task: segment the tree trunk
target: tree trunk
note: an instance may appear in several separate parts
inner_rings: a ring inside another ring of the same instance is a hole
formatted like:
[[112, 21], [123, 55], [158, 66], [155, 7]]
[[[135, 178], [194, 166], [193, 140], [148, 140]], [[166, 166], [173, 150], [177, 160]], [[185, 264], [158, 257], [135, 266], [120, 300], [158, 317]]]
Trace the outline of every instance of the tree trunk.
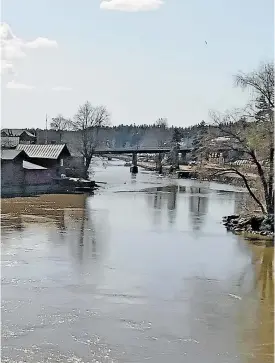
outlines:
[[267, 213], [270, 214], [274, 214], [274, 201], [273, 192], [269, 197], [268, 203], [267, 206]]
[[89, 172], [88, 172], [90, 165], [92, 157], [90, 155], [89, 157], [85, 157], [85, 178], [88, 179], [89, 179]]
[[262, 166], [258, 160], [256, 156], [256, 155], [254, 150], [250, 152], [251, 158], [252, 156], [253, 161], [256, 166], [257, 170], [259, 176], [263, 187], [265, 200], [266, 210], [268, 211], [269, 206], [270, 202], [270, 198], [271, 196], [269, 192], [268, 184], [265, 175], [264, 170]]
[[213, 174], [212, 176], [216, 175], [220, 175], [225, 174], [231, 171], [232, 172], [236, 173], [238, 175], [242, 178], [246, 188], [248, 192], [253, 199], [261, 209], [262, 213], [264, 214], [268, 213], [268, 205], [267, 200], [265, 204], [266, 208], [264, 206], [254, 193], [248, 182], [247, 178], [246, 177], [243, 173], [238, 170], [234, 168], [230, 168], [232, 169], [227, 169], [223, 171], [219, 171]]
[[[272, 144], [270, 149], [269, 164], [269, 169], [268, 188], [268, 201], [267, 210], [269, 214], [274, 214], [274, 148]], [[272, 139], [271, 143], [273, 141]]]

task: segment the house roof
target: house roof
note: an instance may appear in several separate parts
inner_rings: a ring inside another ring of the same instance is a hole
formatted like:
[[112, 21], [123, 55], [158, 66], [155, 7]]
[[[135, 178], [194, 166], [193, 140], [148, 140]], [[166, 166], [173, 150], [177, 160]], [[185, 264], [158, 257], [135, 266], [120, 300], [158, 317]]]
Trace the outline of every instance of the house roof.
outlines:
[[22, 154], [22, 157], [26, 157], [26, 153], [22, 150], [8, 149], [2, 149], [1, 152], [1, 160], [14, 160], [17, 156]]
[[1, 147], [5, 147], [9, 148], [16, 147], [19, 143], [19, 137], [15, 136], [2, 136], [1, 139]]
[[58, 159], [58, 158], [63, 151], [65, 151], [70, 155], [69, 151], [66, 145], [67, 144], [45, 144], [41, 145], [37, 144], [20, 144], [15, 148], [18, 150], [24, 150], [28, 157], [32, 158], [51, 159]]
[[24, 169], [33, 170], [45, 170], [48, 169], [39, 165], [34, 164], [24, 160], [23, 163], [23, 167]]
[[7, 134], [9, 136], [15, 136], [19, 137], [20, 136], [25, 132], [28, 136], [36, 138], [35, 137], [35, 135], [28, 131], [23, 129], [10, 129], [4, 128], [6, 129], [2, 129], [1, 132], [3, 132]]

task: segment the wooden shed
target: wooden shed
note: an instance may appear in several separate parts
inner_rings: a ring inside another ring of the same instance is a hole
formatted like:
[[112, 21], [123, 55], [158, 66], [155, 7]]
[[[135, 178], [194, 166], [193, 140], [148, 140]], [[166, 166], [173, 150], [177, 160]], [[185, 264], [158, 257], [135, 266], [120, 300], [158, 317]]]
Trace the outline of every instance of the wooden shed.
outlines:
[[16, 149], [19, 150], [23, 150], [27, 156], [26, 160], [34, 164], [39, 165], [51, 170], [54, 176], [58, 177], [65, 172], [66, 164], [71, 157], [70, 153], [66, 145], [67, 144], [42, 144], [44, 145], [35, 144], [29, 145], [19, 144]]

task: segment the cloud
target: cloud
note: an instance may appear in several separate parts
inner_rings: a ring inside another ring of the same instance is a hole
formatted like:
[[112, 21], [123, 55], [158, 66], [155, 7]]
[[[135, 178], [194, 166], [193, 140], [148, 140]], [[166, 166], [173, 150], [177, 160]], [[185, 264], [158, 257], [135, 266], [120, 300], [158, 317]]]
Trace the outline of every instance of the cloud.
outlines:
[[55, 40], [51, 40], [47, 38], [39, 37], [33, 41], [27, 42], [25, 45], [26, 48], [36, 49], [39, 48], [57, 48], [58, 46], [57, 42]]
[[106, 10], [114, 10], [128, 12], [149, 11], [156, 10], [161, 7], [160, 6], [164, 4], [164, 0], [103, 0], [100, 5], [100, 8]]
[[60, 86], [56, 86], [58, 87], [53, 87], [52, 90], [55, 91], [72, 91], [72, 88], [68, 87]]
[[17, 81], [11, 80], [13, 81], [8, 82], [6, 86], [6, 88], [10, 89], [23, 90], [32, 90], [36, 87], [33, 86], [20, 83], [15, 82]]
[[13, 64], [10, 63], [4, 60], [1, 61], [0, 75], [8, 74], [9, 75], [15, 75], [15, 73], [14, 69]]
[[26, 51], [29, 49], [56, 48], [58, 47], [57, 41], [46, 38], [39, 37], [35, 39], [30, 41], [26, 41], [16, 36], [12, 31], [11, 27], [6, 23], [0, 23], [0, 37], [1, 59], [1, 73], [8, 69], [14, 69], [14, 62], [23, 58], [27, 57]]
[[0, 37], [1, 55], [1, 59], [5, 61], [11, 61], [13, 60], [22, 58], [26, 56], [23, 50], [23, 44], [22, 40], [15, 36], [12, 31], [8, 24], [4, 23], [3, 22], [0, 26]]

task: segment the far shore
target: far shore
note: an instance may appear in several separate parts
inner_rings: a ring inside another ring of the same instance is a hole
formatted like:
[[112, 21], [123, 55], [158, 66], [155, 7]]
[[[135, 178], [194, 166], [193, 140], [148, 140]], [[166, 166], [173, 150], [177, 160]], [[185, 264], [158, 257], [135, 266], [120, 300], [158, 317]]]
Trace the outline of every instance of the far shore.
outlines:
[[[227, 184], [239, 187], [244, 187], [244, 184], [242, 178], [234, 173], [230, 172], [225, 174], [212, 176], [213, 172], [222, 171], [226, 170], [226, 168], [216, 164], [206, 164], [202, 168], [197, 166], [181, 165], [179, 167], [179, 171], [183, 171], [192, 173], [196, 174], [196, 179], [201, 180], [209, 181], [213, 181], [224, 184]], [[148, 162], [138, 161], [138, 166], [148, 170], [157, 172], [156, 167], [156, 162]], [[163, 165], [163, 173], [168, 175], [171, 165]], [[250, 179], [258, 177], [256, 174], [249, 172], [244, 173]], [[170, 174], [175, 176], [175, 172], [172, 174]]]

